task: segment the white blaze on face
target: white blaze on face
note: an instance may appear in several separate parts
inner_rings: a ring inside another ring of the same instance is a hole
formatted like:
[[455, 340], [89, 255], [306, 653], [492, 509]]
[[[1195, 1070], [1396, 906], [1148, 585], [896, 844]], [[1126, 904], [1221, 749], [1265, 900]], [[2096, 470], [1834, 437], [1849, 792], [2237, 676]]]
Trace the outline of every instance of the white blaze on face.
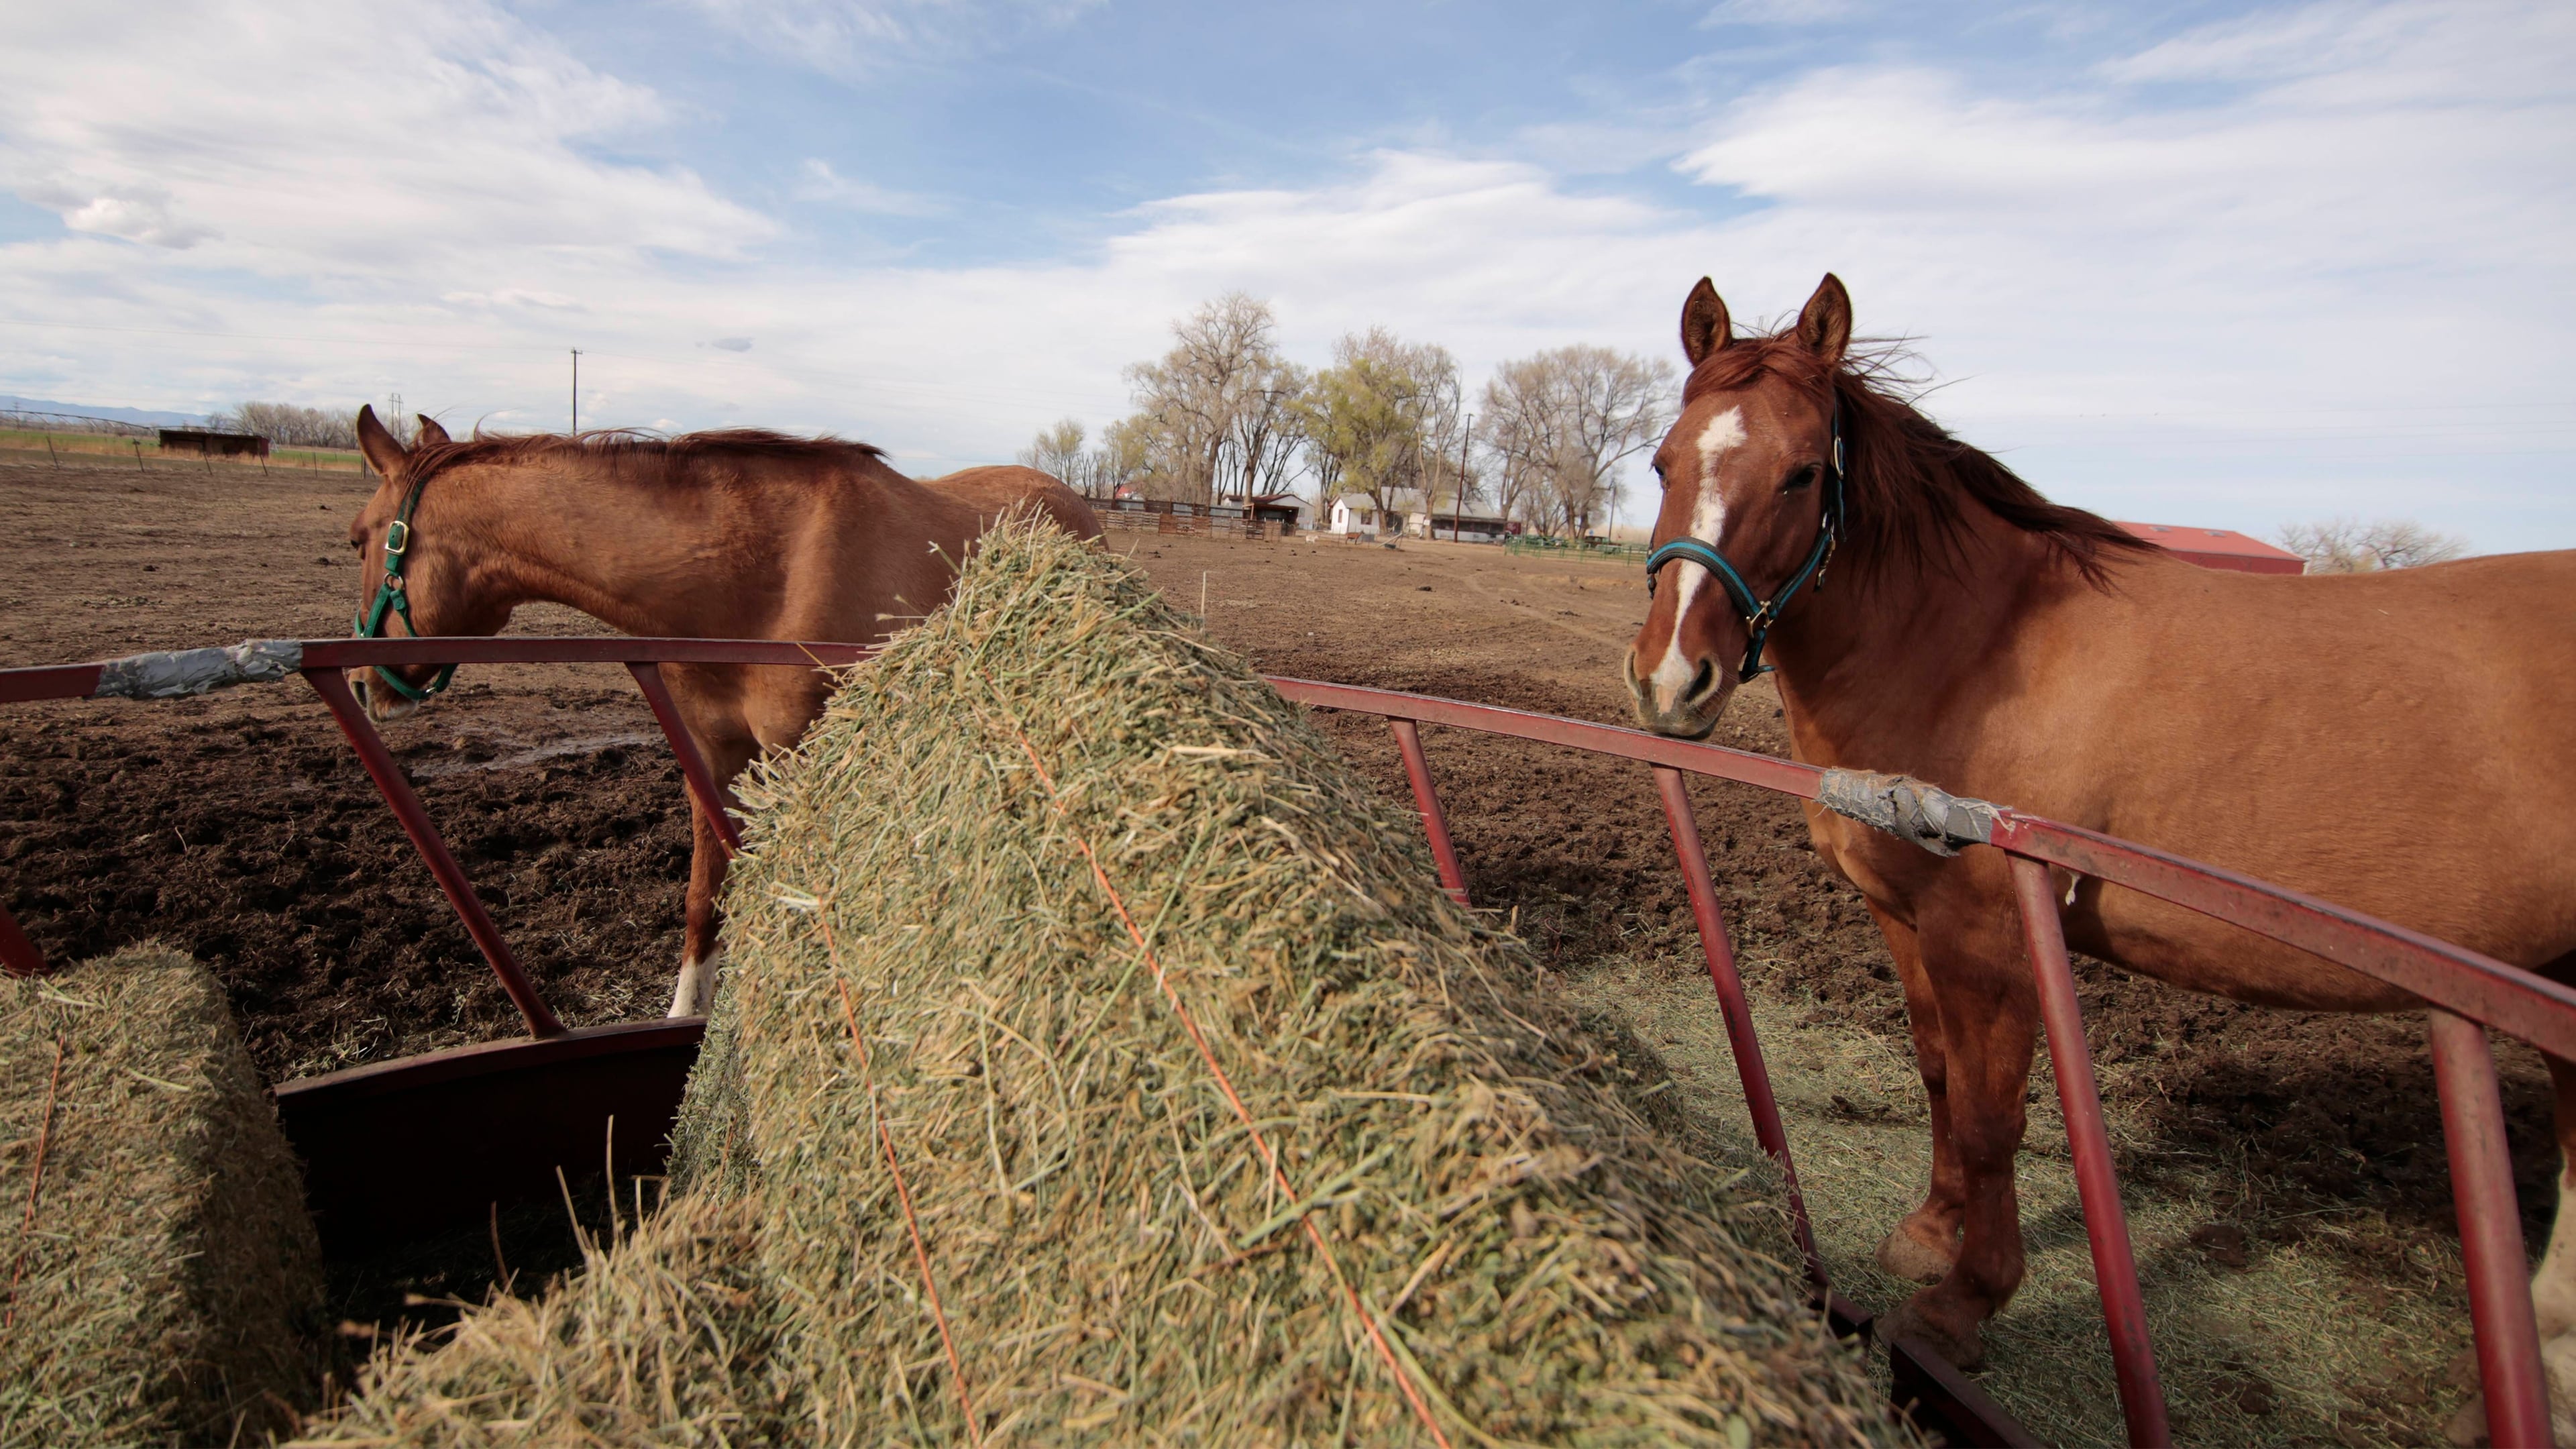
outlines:
[[[1725, 506], [1718, 473], [1723, 456], [1746, 440], [1740, 408], [1730, 408], [1709, 419], [1695, 443], [1699, 463], [1690, 535], [1713, 548], [1718, 546], [1724, 528]], [[1689, 684], [1695, 671], [1680, 646], [1680, 626], [1708, 573], [1702, 565], [1684, 558], [1668, 568], [1667, 577], [1679, 570], [1672, 631], [1666, 653], [1651, 677], [1659, 696], [1675, 701]]]

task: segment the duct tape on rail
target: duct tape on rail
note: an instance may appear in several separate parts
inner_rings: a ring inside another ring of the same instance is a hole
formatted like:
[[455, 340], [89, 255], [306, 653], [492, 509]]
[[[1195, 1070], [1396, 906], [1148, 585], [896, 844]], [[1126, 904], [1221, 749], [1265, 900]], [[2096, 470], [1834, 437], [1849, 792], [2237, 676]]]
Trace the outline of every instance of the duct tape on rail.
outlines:
[[143, 653], [112, 660], [103, 664], [92, 697], [118, 697], [142, 700], [187, 697], [241, 684], [282, 680], [296, 673], [301, 667], [303, 648], [297, 640], [254, 640], [231, 646]]
[[1985, 800], [1957, 796], [1909, 776], [1832, 768], [1822, 772], [1816, 800], [1826, 809], [1910, 841], [1940, 856], [1954, 856], [1966, 845], [1990, 842], [2002, 808]]

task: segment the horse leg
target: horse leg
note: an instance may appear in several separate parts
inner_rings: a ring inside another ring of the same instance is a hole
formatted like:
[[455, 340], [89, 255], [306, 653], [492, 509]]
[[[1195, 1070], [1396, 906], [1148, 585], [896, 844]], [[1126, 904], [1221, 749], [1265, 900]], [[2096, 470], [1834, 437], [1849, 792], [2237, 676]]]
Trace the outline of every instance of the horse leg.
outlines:
[[694, 840], [691, 877], [687, 894], [683, 952], [669, 1017], [704, 1015], [711, 1009], [720, 956], [718, 899], [730, 864], [709, 816], [692, 800], [691, 807]]
[[1966, 1205], [1966, 1183], [1950, 1133], [1947, 1062], [1942, 1043], [1939, 1005], [1924, 969], [1919, 941], [1913, 929], [1871, 902], [1870, 907], [1895, 962], [1903, 986], [1909, 1026], [1920, 1075], [1927, 1095], [1933, 1150], [1930, 1186], [1925, 1201], [1884, 1238], [1874, 1255], [1881, 1268], [1893, 1276], [1926, 1284], [1938, 1282], [1953, 1266]]
[[2026, 1270], [2013, 1174], [2025, 1123], [2024, 1101], [2036, 1032], [2035, 992], [2028, 979], [1963, 954], [1954, 959], [1935, 935], [1926, 973], [1938, 998], [1952, 1144], [1960, 1166], [1963, 1194], [1962, 1238], [1954, 1264], [1938, 1283], [1923, 1289], [1883, 1320], [1888, 1335], [1918, 1338], [1963, 1369], [1982, 1363], [1981, 1324], [2009, 1303]]

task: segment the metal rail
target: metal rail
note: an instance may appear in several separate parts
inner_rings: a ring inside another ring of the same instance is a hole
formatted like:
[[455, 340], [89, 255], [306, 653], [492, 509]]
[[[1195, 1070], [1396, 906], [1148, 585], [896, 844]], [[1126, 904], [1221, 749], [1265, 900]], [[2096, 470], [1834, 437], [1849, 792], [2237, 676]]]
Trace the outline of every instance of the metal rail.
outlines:
[[[2484, 1028], [2500, 1029], [2561, 1058], [2576, 1059], [2576, 992], [2512, 965], [2258, 880], [2006, 807], [1980, 806], [1991, 826], [1955, 844], [1992, 846], [2008, 855], [2051, 1050], [2130, 1443], [2161, 1446], [2170, 1436], [2113, 1161], [2048, 867], [2054, 866], [2197, 911], [2400, 987], [2426, 1002], [2492, 1442], [2547, 1445], [2550, 1422], [2495, 1070]], [[748, 640], [437, 638], [291, 641], [77, 665], [0, 670], [0, 704], [110, 694], [160, 698], [300, 671], [328, 706], [537, 1038], [565, 1031], [530, 984], [340, 672], [349, 668], [472, 663], [616, 663], [629, 667], [681, 765], [694, 806], [708, 816], [729, 854], [740, 845], [720, 789], [683, 721], [659, 666], [673, 664], [832, 667], [860, 663], [875, 652], [863, 645]], [[1273, 677], [1283, 696], [1311, 706], [1371, 714], [1390, 720], [1443, 889], [1464, 905], [1468, 888], [1419, 736], [1422, 723], [1624, 757], [1652, 767], [1759, 1143], [1782, 1170], [1796, 1237], [1820, 1297], [1841, 1327], [1867, 1332], [1867, 1317], [1830, 1293], [1682, 775], [1699, 774], [1817, 801], [1828, 772], [1793, 761], [1553, 716], [1355, 686]], [[1972, 1383], [1914, 1343], [1891, 1341], [1899, 1386], [1981, 1443], [2029, 1442]], [[46, 968], [17, 922], [0, 906], [0, 970], [28, 976]], [[195, 680], [152, 693], [133, 683], [142, 664]]]

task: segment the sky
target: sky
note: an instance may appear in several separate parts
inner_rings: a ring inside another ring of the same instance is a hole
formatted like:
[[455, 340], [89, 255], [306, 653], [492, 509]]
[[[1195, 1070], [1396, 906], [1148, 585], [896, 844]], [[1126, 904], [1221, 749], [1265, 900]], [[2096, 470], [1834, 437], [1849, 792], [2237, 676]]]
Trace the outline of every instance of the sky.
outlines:
[[2119, 517], [2273, 532], [2288, 521], [2409, 516], [2491, 551], [2576, 546], [2576, 6], [2476, 3], [1934, 5], [1812, 0], [1626, 4], [1125, 4], [1110, 0], [260, 0], [18, 0], [0, 56], [0, 393], [198, 412], [252, 398], [339, 407], [394, 395], [456, 428], [563, 428], [577, 346], [584, 426], [767, 426], [869, 439], [916, 475], [1004, 459], [1058, 416], [1099, 427], [1128, 409], [1123, 366], [1163, 351], [1173, 319], [1230, 288], [1269, 300], [1290, 356], [1317, 365], [1340, 334], [1376, 325], [1453, 350], [1473, 392], [1501, 361], [1580, 341], [1675, 360], [1681, 299], [1707, 274], [1743, 323], [1790, 317], [1828, 269], [1848, 284], [1862, 334], [1910, 341], [1936, 417], [2055, 497]]

